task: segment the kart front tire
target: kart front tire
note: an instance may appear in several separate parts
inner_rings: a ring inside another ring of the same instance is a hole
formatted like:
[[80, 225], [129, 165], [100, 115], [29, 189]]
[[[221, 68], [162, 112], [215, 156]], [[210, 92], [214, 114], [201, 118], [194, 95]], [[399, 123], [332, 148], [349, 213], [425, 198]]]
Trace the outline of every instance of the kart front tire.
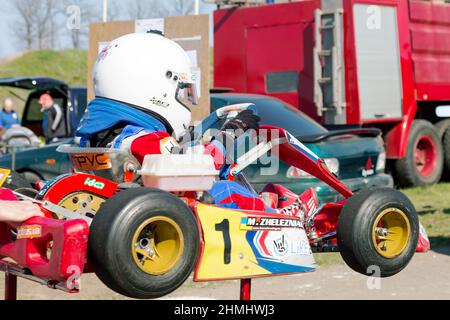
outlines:
[[[196, 220], [190, 208], [182, 201], [170, 193], [155, 189], [141, 188], [135, 188], [122, 191], [104, 203], [96, 214], [90, 227], [89, 246], [89, 259], [98, 277], [111, 289], [125, 296], [142, 299], [158, 298], [173, 291], [183, 284], [195, 267], [199, 252], [200, 238]], [[152, 254], [142, 249], [147, 243]]]
[[372, 188], [363, 190], [349, 198], [343, 208], [338, 220], [337, 231], [337, 240], [340, 253], [347, 265], [355, 271], [362, 274], [383, 277], [392, 276], [401, 271], [410, 261], [416, 249], [419, 233], [419, 223], [418, 216], [412, 203], [403, 193], [394, 189], [386, 188]]

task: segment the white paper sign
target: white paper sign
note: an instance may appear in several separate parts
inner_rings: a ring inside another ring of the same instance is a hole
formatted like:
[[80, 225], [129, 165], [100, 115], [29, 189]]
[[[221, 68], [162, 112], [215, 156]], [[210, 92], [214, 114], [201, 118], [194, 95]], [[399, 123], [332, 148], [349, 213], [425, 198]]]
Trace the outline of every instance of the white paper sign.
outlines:
[[188, 56], [191, 61], [191, 66], [194, 67], [198, 67], [197, 52], [196, 50], [188, 50], [190, 51], [186, 51], [186, 52]]
[[136, 20], [135, 23], [135, 32], [138, 33], [145, 33], [151, 30], [158, 30], [164, 33], [164, 18], [158, 18], [156, 19], [148, 19]]
[[196, 50], [188, 50], [186, 52], [188, 56], [191, 61], [191, 70], [194, 75], [195, 75], [197, 92], [197, 96], [200, 98], [201, 94], [201, 74], [200, 69], [198, 65], [198, 55]]
[[196, 82], [197, 93], [197, 97], [200, 98], [201, 96], [201, 71], [199, 67], [197, 67], [193, 69], [192, 72], [195, 76]]

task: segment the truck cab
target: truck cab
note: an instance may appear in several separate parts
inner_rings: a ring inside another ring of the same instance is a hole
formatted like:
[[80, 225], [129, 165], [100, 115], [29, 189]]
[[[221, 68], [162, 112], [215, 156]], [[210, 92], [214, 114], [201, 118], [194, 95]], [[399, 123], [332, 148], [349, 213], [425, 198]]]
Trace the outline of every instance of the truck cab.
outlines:
[[[42, 179], [49, 179], [63, 172], [68, 172], [70, 169], [70, 161], [67, 160], [67, 155], [56, 152], [56, 145], [66, 142], [68, 143], [72, 141], [77, 126], [83, 114], [87, 104], [87, 89], [80, 87], [71, 87], [67, 84], [59, 80], [50, 78], [40, 77], [18, 77], [0, 79], [0, 87], [15, 89], [21, 89], [27, 92], [27, 96], [24, 100], [24, 106], [21, 121], [22, 126], [31, 130], [37, 137], [43, 137], [43, 129], [42, 125], [44, 116], [41, 105], [38, 103], [40, 96], [44, 93], [49, 93], [53, 99], [63, 110], [66, 132], [64, 137], [55, 143], [45, 144], [41, 143], [40, 147], [31, 147], [17, 152], [13, 151], [0, 157], [0, 166], [10, 168], [24, 174], [28, 181], [33, 182]], [[11, 95], [17, 96], [12, 90]]]
[[260, 1], [242, 1], [238, 3], [216, 0], [220, 8], [214, 12], [214, 86], [230, 88], [236, 93], [246, 93], [270, 95], [296, 107], [330, 130], [375, 127], [382, 130], [385, 143], [389, 169], [393, 174], [399, 186], [410, 187], [437, 183], [441, 177], [450, 178], [450, 4], [443, 1], [402, 0], [306, 0], [275, 4], [264, 4]]

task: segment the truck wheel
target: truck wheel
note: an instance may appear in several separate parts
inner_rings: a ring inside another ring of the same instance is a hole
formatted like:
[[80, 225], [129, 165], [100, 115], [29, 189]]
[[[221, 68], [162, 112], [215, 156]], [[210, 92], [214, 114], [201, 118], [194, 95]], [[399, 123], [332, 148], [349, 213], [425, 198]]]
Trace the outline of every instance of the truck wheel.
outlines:
[[[435, 126], [437, 129], [439, 133], [439, 135], [441, 139], [443, 150], [444, 164], [443, 171], [441, 179], [444, 180], [448, 181], [450, 180], [450, 119], [447, 118], [436, 123]], [[447, 135], [447, 138], [446, 135], [447, 132], [449, 132]]]
[[405, 157], [395, 162], [395, 176], [398, 184], [402, 187], [410, 187], [437, 183], [441, 176], [443, 168], [443, 153], [441, 140], [438, 131], [430, 122], [423, 120], [414, 120], [411, 127], [410, 134]]
[[90, 228], [89, 245], [89, 259], [97, 275], [108, 287], [117, 292], [128, 297], [145, 299], [161, 297], [173, 291], [183, 284], [194, 268], [198, 257], [200, 239], [196, 220], [190, 208], [182, 201], [170, 193], [155, 189], [141, 188], [134, 188], [119, 192], [116, 196], [106, 200], [94, 217]]
[[446, 130], [449, 128], [450, 128], [450, 119], [444, 119], [434, 124], [435, 128], [436, 127], [440, 137], [442, 139]]
[[444, 121], [447, 125], [442, 131], [442, 142], [444, 161], [443, 177], [447, 180], [450, 180], [450, 120], [444, 120]]
[[348, 266], [361, 274], [385, 277], [394, 275], [406, 267], [413, 255], [417, 246], [419, 231], [419, 223], [417, 214], [413, 205], [403, 193], [394, 189], [386, 188], [369, 188], [361, 191], [348, 199], [339, 217], [337, 229], [337, 236], [338, 246], [342, 257]]

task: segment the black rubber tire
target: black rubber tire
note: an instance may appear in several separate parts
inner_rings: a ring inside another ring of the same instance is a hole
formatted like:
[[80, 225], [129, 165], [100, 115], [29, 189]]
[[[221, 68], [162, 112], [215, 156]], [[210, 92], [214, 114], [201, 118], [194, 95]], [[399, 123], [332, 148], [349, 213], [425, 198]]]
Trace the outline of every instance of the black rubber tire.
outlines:
[[445, 132], [449, 127], [450, 129], [450, 119], [444, 119], [434, 124], [435, 128], [436, 127], [440, 137], [443, 138]]
[[[342, 257], [346, 264], [355, 271], [365, 275], [373, 273], [367, 269], [371, 266], [377, 266], [381, 269], [379, 276], [384, 277], [392, 276], [401, 271], [408, 264], [415, 252], [418, 240], [419, 232], [419, 222], [417, 213], [413, 205], [408, 198], [404, 194], [397, 190], [389, 188], [369, 188], [361, 191], [350, 197], [344, 206], [338, 220], [337, 231], [337, 237], [338, 247]], [[377, 252], [372, 240], [372, 228], [379, 214], [387, 208], [396, 208], [402, 210], [407, 217], [410, 224], [411, 231], [409, 240], [406, 247], [401, 254], [393, 258], [388, 258], [384, 257]]]
[[13, 191], [15, 191], [15, 192], [23, 195], [30, 198], [35, 199], [38, 193], [38, 191], [34, 189], [30, 188], [19, 188]]
[[[95, 216], [90, 228], [89, 243], [89, 259], [98, 277], [111, 289], [123, 295], [134, 298], [145, 299], [156, 298], [166, 295], [181, 286], [191, 273], [196, 265], [199, 253], [200, 239], [196, 220], [190, 208], [182, 201], [173, 195], [157, 189], [141, 188], [134, 188], [121, 191], [111, 199], [107, 199]], [[145, 273], [136, 265], [131, 252], [131, 244], [134, 232], [142, 222], [156, 215], [170, 218], [177, 223], [184, 237], [184, 249], [180, 259], [173, 269], [165, 274], [156, 276]]]
[[437, 125], [439, 132], [443, 135], [441, 135], [443, 151], [444, 163], [444, 167], [442, 177], [444, 179], [447, 181], [450, 180], [450, 119], [446, 119], [438, 123]]
[[8, 178], [3, 185], [3, 187], [13, 190], [15, 190], [21, 188], [32, 188], [32, 184], [28, 181], [22, 173], [14, 172], [16, 171], [11, 171]]
[[[406, 153], [405, 157], [396, 161], [394, 165], [395, 169], [395, 174], [394, 174], [397, 184], [401, 187], [411, 187], [434, 184], [439, 181], [443, 170], [443, 150], [441, 140], [437, 128], [429, 122], [425, 120], [414, 120], [411, 127]], [[429, 177], [425, 177], [420, 174], [416, 167], [414, 157], [414, 149], [419, 138], [424, 135], [430, 137], [436, 145], [437, 157], [437, 162], [435, 172]]]
[[36, 184], [39, 180], [43, 180], [42, 176], [32, 171], [23, 171], [21, 173], [30, 184], [32, 185]]

